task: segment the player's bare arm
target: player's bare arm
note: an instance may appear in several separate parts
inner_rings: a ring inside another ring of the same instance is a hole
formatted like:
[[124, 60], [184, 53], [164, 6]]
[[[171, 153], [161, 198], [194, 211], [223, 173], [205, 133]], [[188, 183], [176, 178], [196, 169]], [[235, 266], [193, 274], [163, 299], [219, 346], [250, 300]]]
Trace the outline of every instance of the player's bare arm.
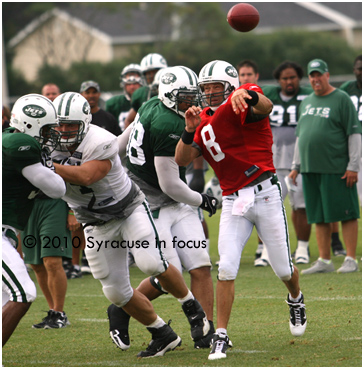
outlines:
[[125, 123], [125, 128], [126, 128], [133, 122], [135, 118], [137, 113], [134, 109], [135, 108], [131, 108], [129, 111], [129, 112], [125, 120], [124, 125]]
[[67, 182], [77, 185], [88, 186], [100, 180], [105, 177], [110, 170], [112, 166], [110, 160], [94, 160], [81, 164], [83, 165], [78, 166], [68, 166], [58, 164], [54, 164], [57, 173]]
[[262, 94], [258, 92], [257, 91], [258, 97], [259, 97], [258, 102], [253, 108], [253, 113], [259, 115], [266, 115], [270, 114], [273, 108], [273, 104], [271, 100]]
[[[233, 111], [234, 109], [235, 114], [239, 114], [247, 110], [250, 104], [246, 101], [254, 101], [254, 98], [249, 91], [251, 90], [239, 89], [233, 93], [231, 100], [232, 104]], [[254, 114], [261, 115], [267, 115], [272, 111], [273, 105], [270, 99], [258, 92], [253, 91], [257, 97], [257, 101], [252, 109]]]

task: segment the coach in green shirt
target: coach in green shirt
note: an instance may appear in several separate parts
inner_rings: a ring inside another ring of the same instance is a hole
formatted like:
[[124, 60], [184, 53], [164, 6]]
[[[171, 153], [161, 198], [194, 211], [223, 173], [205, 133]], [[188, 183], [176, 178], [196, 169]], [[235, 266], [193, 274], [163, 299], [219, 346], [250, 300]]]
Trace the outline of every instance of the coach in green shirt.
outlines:
[[356, 185], [361, 154], [361, 126], [354, 106], [348, 94], [330, 85], [329, 80], [330, 76], [326, 62], [320, 59], [315, 59], [308, 63], [308, 76], [314, 92], [302, 101], [300, 108], [300, 114], [296, 133], [297, 137], [293, 167], [290, 177], [295, 181], [298, 171], [302, 173], [304, 196], [306, 204], [308, 223], [316, 225], [316, 234], [320, 257], [310, 268], [302, 271], [303, 275], [322, 272], [331, 272], [335, 270], [334, 266], [330, 258], [331, 223], [341, 221], [344, 242], [347, 249], [347, 255], [342, 266], [336, 272], [343, 273], [357, 271], [356, 250], [358, 234], [359, 203]]

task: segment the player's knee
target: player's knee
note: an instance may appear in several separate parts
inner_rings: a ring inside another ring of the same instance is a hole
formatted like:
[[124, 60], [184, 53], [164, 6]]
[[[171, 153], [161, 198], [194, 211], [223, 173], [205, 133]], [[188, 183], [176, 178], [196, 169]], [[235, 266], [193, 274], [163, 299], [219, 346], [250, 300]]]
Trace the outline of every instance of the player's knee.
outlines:
[[291, 277], [292, 279], [292, 275], [290, 274], [288, 275], [287, 274], [280, 276], [278, 274], [278, 276], [283, 282], [287, 282], [290, 281]]
[[155, 276], [160, 274], [164, 272], [165, 270], [165, 266], [164, 268], [163, 262], [160, 257], [153, 257], [147, 253], [139, 253], [136, 255], [134, 255], [135, 261], [136, 264], [141, 271], [147, 275], [151, 276]]
[[238, 266], [233, 265], [232, 263], [228, 263], [221, 258], [220, 261], [218, 271], [218, 279], [222, 281], [225, 280], [235, 280], [238, 272]]
[[234, 273], [230, 270], [229, 269], [221, 268], [219, 266], [218, 275], [218, 280], [225, 281], [231, 280], [235, 280], [236, 278], [236, 273]]
[[30, 282], [28, 287], [27, 285], [27, 288], [25, 292], [26, 298], [26, 302], [31, 303], [35, 300], [37, 295], [36, 288], [36, 287], [34, 283], [30, 284]]
[[119, 307], [123, 307], [124, 306], [129, 302], [133, 295], [133, 290], [130, 288], [124, 291], [122, 291], [114, 286], [103, 286], [103, 291], [105, 296], [108, 300], [114, 304]]

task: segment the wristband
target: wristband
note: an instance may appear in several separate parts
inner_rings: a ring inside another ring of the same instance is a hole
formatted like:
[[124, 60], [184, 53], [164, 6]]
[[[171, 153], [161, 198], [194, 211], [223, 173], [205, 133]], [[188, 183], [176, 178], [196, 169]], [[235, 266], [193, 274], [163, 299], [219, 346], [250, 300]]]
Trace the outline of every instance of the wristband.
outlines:
[[247, 90], [247, 93], [253, 98], [251, 99], [246, 99], [246, 103], [251, 106], [255, 106], [258, 102], [259, 101], [259, 97], [257, 93], [257, 92], [251, 90]]
[[193, 141], [195, 133], [195, 131], [190, 133], [185, 130], [184, 130], [181, 136], [182, 142], [187, 145], [191, 145]]
[[70, 210], [68, 213], [70, 215], [74, 215], [74, 212]]

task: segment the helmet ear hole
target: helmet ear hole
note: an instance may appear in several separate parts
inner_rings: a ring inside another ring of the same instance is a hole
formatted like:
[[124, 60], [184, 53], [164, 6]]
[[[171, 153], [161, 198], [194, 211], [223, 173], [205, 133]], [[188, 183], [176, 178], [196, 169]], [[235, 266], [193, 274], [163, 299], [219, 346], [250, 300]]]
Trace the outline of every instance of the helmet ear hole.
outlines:
[[27, 125], [26, 123], [26, 128], [30, 130], [32, 128], [32, 124], [28, 123]]

